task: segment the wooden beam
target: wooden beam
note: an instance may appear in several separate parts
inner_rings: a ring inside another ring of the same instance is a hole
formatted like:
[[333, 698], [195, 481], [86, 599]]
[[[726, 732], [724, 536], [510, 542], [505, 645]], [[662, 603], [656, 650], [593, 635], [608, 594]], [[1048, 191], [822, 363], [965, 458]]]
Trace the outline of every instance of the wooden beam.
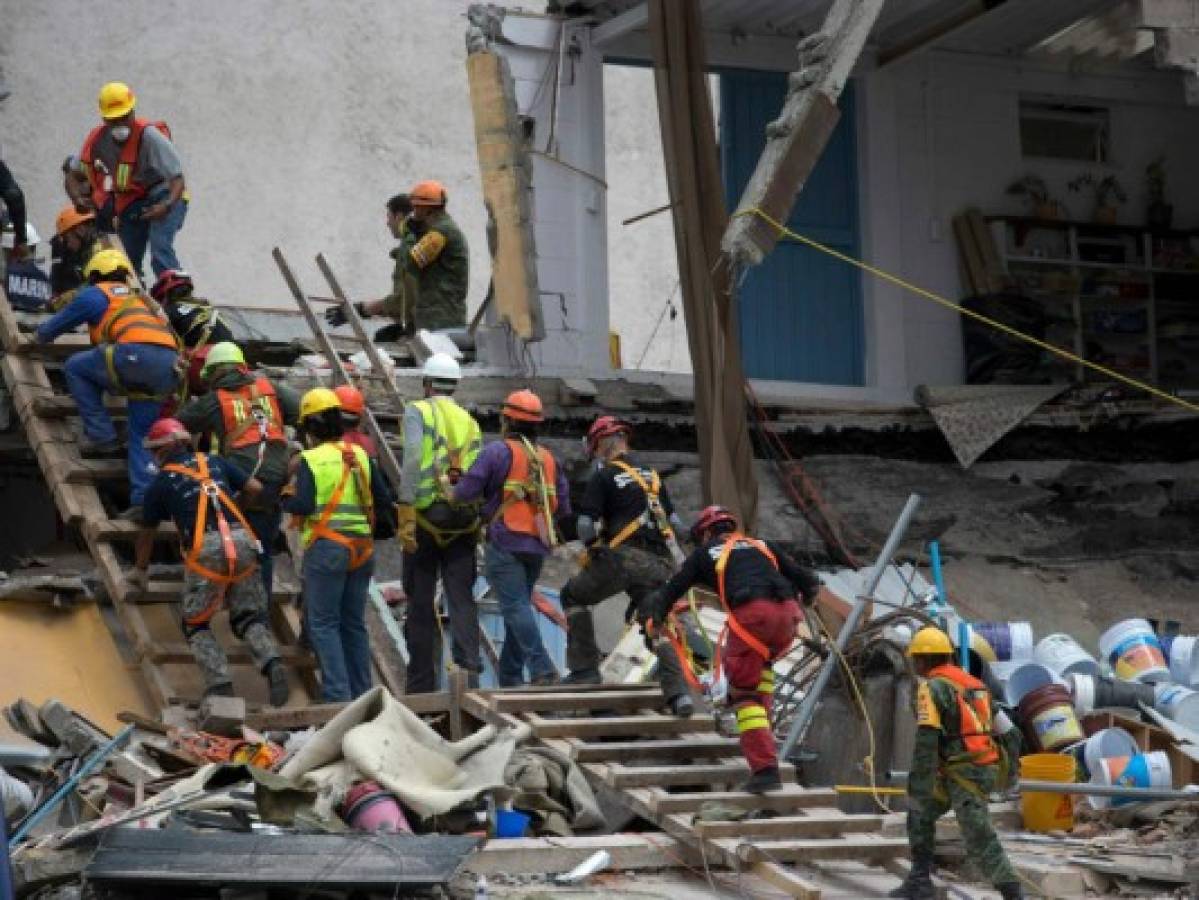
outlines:
[[606, 710], [633, 711], [641, 709], [657, 709], [664, 704], [665, 700], [660, 691], [647, 691], [599, 690], [567, 693], [559, 691], [545, 693], [495, 694], [491, 696], [491, 708], [501, 712], [581, 711], [596, 710]]
[[840, 860], [852, 860], [876, 863], [893, 857], [906, 855], [910, 850], [907, 838], [864, 837], [854, 838], [835, 838], [785, 840], [759, 840], [751, 842], [734, 838], [716, 839], [713, 843], [726, 853], [731, 853], [744, 862], [775, 862], [779, 861], [804, 862]]
[[697, 716], [684, 720], [672, 716], [656, 715], [627, 716], [575, 719], [546, 719], [530, 713], [527, 717], [537, 737], [544, 738], [580, 736], [608, 736], [615, 737], [676, 735], [688, 731], [715, 731], [715, 723], [711, 716]]
[[658, 815], [682, 812], [696, 812], [706, 803], [713, 802], [738, 809], [788, 811], [821, 806], [835, 806], [838, 801], [836, 792], [830, 789], [807, 788], [786, 784], [783, 789], [765, 794], [751, 794], [741, 791], [715, 791], [668, 793], [661, 790], [649, 791], [648, 806]]
[[739, 753], [739, 740], [713, 733], [683, 735], [676, 739], [608, 742], [588, 742], [577, 739], [571, 740], [569, 754], [579, 763], [606, 761], [653, 760], [674, 760], [682, 762], [697, 758], [731, 756]]
[[[725, 762], [680, 764], [665, 766], [629, 766], [619, 763], [609, 763], [605, 782], [615, 788], [651, 786], [666, 786], [728, 784], [744, 780], [749, 774], [749, 769], [743, 759]], [[780, 763], [780, 772], [785, 782], [794, 783], [795, 777], [794, 765]]]
[[882, 817], [875, 815], [838, 815], [806, 815], [744, 820], [732, 822], [695, 822], [692, 826], [699, 835], [705, 839], [766, 837], [775, 839], [788, 838], [831, 838], [848, 833], [867, 833], [878, 832], [882, 826]]

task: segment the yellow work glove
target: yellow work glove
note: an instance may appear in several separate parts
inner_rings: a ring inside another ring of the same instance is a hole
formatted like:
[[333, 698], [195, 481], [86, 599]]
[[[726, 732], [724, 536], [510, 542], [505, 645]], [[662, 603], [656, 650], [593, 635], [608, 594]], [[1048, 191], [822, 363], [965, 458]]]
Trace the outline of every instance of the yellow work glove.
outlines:
[[405, 553], [414, 553], [417, 549], [417, 538], [416, 531], [417, 527], [415, 506], [402, 504], [397, 507], [398, 530], [396, 534]]

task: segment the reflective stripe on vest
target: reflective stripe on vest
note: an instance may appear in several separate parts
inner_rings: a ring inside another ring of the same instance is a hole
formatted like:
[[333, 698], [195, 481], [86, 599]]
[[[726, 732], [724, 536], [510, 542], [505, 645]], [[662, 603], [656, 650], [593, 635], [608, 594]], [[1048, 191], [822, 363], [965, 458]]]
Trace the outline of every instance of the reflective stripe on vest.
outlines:
[[[316, 538], [317, 526], [328, 512], [326, 525], [329, 530], [342, 535], [369, 539], [372, 531], [371, 516], [372, 499], [369, 486], [369, 459], [362, 448], [345, 442], [328, 442], [301, 453], [312, 473], [315, 486], [315, 505], [318, 512], [304, 520], [302, 538], [305, 548]], [[353, 456], [354, 463], [352, 467], [346, 464], [347, 453]], [[343, 485], [341, 495], [335, 498], [339, 485]]]
[[960, 734], [944, 733], [948, 740], [960, 739], [966, 752], [973, 757], [968, 761], [980, 765], [989, 765], [998, 762], [999, 758], [992, 736], [992, 716], [990, 694], [984, 684], [957, 666], [944, 665], [930, 671], [927, 677], [931, 680], [939, 680], [950, 685], [954, 690], [958, 705]]
[[[511, 532], [536, 536], [548, 547], [556, 543], [552, 517], [559, 507], [556, 489], [556, 463], [552, 455], [546, 448], [532, 445], [526, 440], [505, 439], [511, 454], [510, 468], [503, 485], [502, 502], [496, 513]], [[531, 450], [536, 452], [537, 461], [531, 462]]]
[[[99, 171], [95, 165], [95, 145], [107, 129], [107, 125], [97, 126], [89, 133], [81, 153], [81, 163], [92, 187], [92, 197], [98, 208], [102, 206], [106, 195], [111, 191], [115, 196], [116, 213], [121, 214], [131, 203], [147, 195], [146, 188], [135, 180], [137, 165], [143, 133], [147, 127], [158, 127], [166, 133], [165, 123], [153, 123], [136, 117], [130, 125], [130, 134], [124, 143], [119, 145], [120, 149], [115, 172], [105, 173]], [[111, 188], [105, 182], [105, 174], [111, 176]]]
[[259, 377], [253, 382], [234, 389], [217, 388], [216, 392], [221, 411], [224, 434], [222, 448], [224, 452], [266, 442], [287, 442], [283, 426], [283, 416], [273, 385], [265, 377]]
[[106, 282], [94, 285], [105, 294], [109, 305], [99, 324], [88, 327], [92, 345], [135, 343], [157, 345], [177, 349], [178, 345], [175, 335], [168, 322], [155, 313], [141, 294], [124, 284]]
[[482, 441], [479, 427], [473, 416], [450, 398], [438, 396], [429, 399], [416, 401], [412, 404], [421, 414], [423, 431], [419, 480], [413, 505], [419, 510], [426, 509], [438, 500], [445, 500], [452, 495], [452, 488], [459, 475], [469, 469], [479, 454]]

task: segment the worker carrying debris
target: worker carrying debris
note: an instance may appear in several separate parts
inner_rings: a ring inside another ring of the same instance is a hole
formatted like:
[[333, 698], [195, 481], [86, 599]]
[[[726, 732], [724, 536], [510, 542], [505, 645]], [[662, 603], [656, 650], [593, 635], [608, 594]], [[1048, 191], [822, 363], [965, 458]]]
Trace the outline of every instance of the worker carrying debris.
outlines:
[[233, 341], [233, 334], [211, 302], [194, 294], [194, 282], [188, 273], [180, 269], [168, 269], [160, 274], [150, 290], [151, 295], [161, 306], [182, 343], [186, 372], [186, 394], [204, 393], [202, 373], [207, 354], [213, 345]]
[[[407, 196], [412, 209], [410, 217], [392, 209], [393, 198], [388, 207], [388, 226], [400, 244], [390, 252], [395, 262], [392, 292], [382, 299], [355, 303], [355, 309], [365, 318], [384, 314], [393, 319], [398, 327], [389, 326], [376, 334], [376, 341], [394, 340], [422, 329], [432, 330], [464, 327], [466, 322], [466, 300], [469, 278], [469, 251], [466, 238], [446, 211], [447, 194], [440, 182], [428, 180], [417, 183]], [[340, 304], [326, 310], [327, 323], [333, 328], [347, 323], [346, 311]], [[402, 204], [396, 204], [396, 210], [402, 210]]]
[[907, 879], [890, 896], [918, 900], [937, 897], [932, 880], [937, 820], [952, 808], [955, 813], [970, 859], [1006, 900], [1024, 896], [1015, 873], [997, 837], [989, 817], [987, 796], [996, 786], [1002, 754], [992, 734], [993, 722], [990, 693], [982, 682], [954, 664], [952, 641], [942, 630], [929, 626], [915, 633], [907, 651], [921, 680], [917, 698], [917, 734], [908, 779], [908, 811], [907, 820], [912, 866]]
[[374, 463], [378, 457], [378, 449], [372, 436], [362, 429], [362, 421], [365, 415], [366, 405], [362, 392], [352, 385], [340, 385], [333, 389], [341, 406], [343, 430], [342, 437], [346, 442], [360, 446]]
[[152, 268], [156, 276], [169, 269], [181, 269], [174, 247], [174, 240], [186, 217], [188, 202], [182, 165], [165, 122], [144, 120], [135, 116], [136, 98], [129, 86], [121, 82], [109, 82], [100, 89], [98, 104], [102, 122], [90, 131], [80, 152], [80, 161], [89, 181], [101, 231], [116, 231], [137, 272], [141, 273], [143, 257], [149, 245]]
[[261, 577], [269, 598], [273, 588], [273, 557], [282, 519], [281, 493], [288, 479], [288, 443], [284, 427], [298, 423], [301, 399], [294, 390], [250, 370], [239, 346], [231, 341], [213, 344], [204, 359], [200, 374], [208, 392], [185, 403], [176, 416], [194, 434], [212, 436], [211, 448], [262, 484], [262, 490], [246, 501], [243, 511], [262, 547]]
[[79, 449], [83, 456], [108, 456], [120, 450], [117, 434], [103, 400], [105, 392], [127, 396], [128, 403], [128, 464], [131, 508], [125, 515], [136, 519], [146, 489], [155, 473], [153, 458], [142, 444], [162, 405], [177, 385], [178, 342], [168, 322], [153, 309], [146, 298], [128, 284], [133, 268], [128, 258], [118, 250], [108, 248], [94, 255], [83, 270], [89, 284], [67, 306], [37, 328], [36, 341], [47, 344], [82, 324], [87, 324], [93, 348], [73, 355], [66, 362], [65, 375], [69, 392], [78, 405], [85, 438]]
[[549, 685], [557, 682], [557, 672], [541, 638], [531, 596], [546, 558], [560, 542], [555, 518], [570, 516], [568, 484], [559, 464], [549, 450], [537, 443], [538, 424], [544, 420], [542, 401], [532, 390], [519, 390], [508, 395], [501, 409], [502, 440], [489, 443], [454, 488], [455, 503], [483, 502], [482, 517], [488, 522], [484, 572], [497, 596], [506, 631], [497, 674], [502, 688], [524, 685], [526, 668], [533, 685]]
[[50, 302], [51, 309], [58, 310], [70, 303], [78, 291], [87, 284], [84, 269], [88, 261], [105, 247], [99, 243], [94, 211], [79, 211], [74, 205], [66, 205], [59, 213], [56, 220], [56, 234], [51, 240], [51, 266], [50, 277], [52, 298]]
[[303, 604], [308, 634], [320, 665], [323, 701], [337, 702], [353, 700], [371, 688], [371, 661], [365, 611], [374, 565], [374, 538], [384, 539], [395, 535], [394, 500], [378, 466], [373, 465], [362, 448], [344, 441], [341, 408], [336, 394], [325, 387], [307, 391], [300, 404], [300, 425], [307, 448], [302, 452], [287, 510], [301, 528], [304, 551], [302, 567]]
[[782, 787], [770, 717], [774, 680], [773, 663], [790, 650], [803, 615], [796, 594], [808, 605], [814, 602], [821, 584], [813, 572], [795, 562], [778, 544], [757, 540], [742, 533], [733, 514], [721, 506], [705, 507], [691, 529], [696, 548], [666, 584], [646, 597], [637, 613], [647, 637], [652, 637], [667, 619], [677, 601], [693, 586], [701, 585], [715, 591], [727, 616], [726, 632], [717, 651], [714, 682], [719, 682], [722, 670], [728, 679], [728, 702], [735, 707], [741, 748], [752, 773], [742, 789], [757, 794]]
[[[595, 638], [592, 607], [623, 591], [630, 595], [629, 621], [646, 596], [666, 582], [684, 557], [675, 537], [675, 529], [683, 528], [659, 473], [638, 463], [630, 454], [631, 425], [613, 416], [599, 416], [586, 433], [588, 455], [596, 461], [580, 504], [577, 531], [587, 550], [581, 559], [582, 568], [561, 590], [561, 601], [569, 623], [566, 658], [570, 672], [565, 681], [580, 684], [600, 684], [600, 651]], [[676, 649], [671, 641], [661, 638], [655, 642], [663, 693], [673, 714], [687, 716], [695, 709]]]
[[461, 378], [460, 366], [449, 354], [435, 353], [423, 365], [422, 378], [424, 398], [406, 405], [403, 421], [404, 450], [399, 500], [399, 536], [404, 553], [403, 565], [408, 607], [404, 637], [410, 653], [406, 684], [407, 693], [431, 692], [436, 688], [435, 663], [439, 629], [435, 598], [438, 579], [442, 582], [448, 607], [453, 663], [467, 672], [468, 680], [476, 686], [481, 666], [478, 609], [472, 592], [477, 573], [476, 554], [480, 524], [478, 503], [459, 504], [453, 500], [454, 487], [480, 454], [482, 442], [479, 424], [452, 396]]
[[269, 683], [269, 702], [276, 707], [287, 702], [289, 691], [287, 676], [268, 622], [268, 601], [256, 572], [259, 547], [250, 527], [233, 498], [235, 491], [251, 496], [263, 486], [226, 459], [192, 451], [190, 434], [180, 421], [166, 417], [155, 422], [144, 440], [144, 447], [153, 452], [159, 471], [147, 490], [139, 523], [141, 527], [135, 545], [135, 568], [128, 578], [134, 589], [145, 593], [155, 530], [162, 521], [173, 521], [178, 531], [185, 569], [183, 594], [181, 598], [183, 631], [204, 678], [206, 695], [234, 696], [226, 655], [210, 626], [221, 606], [228, 606], [232, 632], [247, 644], [255, 664]]

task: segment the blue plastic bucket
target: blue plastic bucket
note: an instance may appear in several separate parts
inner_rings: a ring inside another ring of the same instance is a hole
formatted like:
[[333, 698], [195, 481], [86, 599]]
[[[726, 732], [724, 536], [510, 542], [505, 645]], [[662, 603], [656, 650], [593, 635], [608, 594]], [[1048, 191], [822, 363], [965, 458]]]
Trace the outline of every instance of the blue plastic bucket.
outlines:
[[496, 812], [495, 833], [496, 838], [519, 838], [524, 836], [531, 821], [530, 815], [514, 810], [499, 810]]

